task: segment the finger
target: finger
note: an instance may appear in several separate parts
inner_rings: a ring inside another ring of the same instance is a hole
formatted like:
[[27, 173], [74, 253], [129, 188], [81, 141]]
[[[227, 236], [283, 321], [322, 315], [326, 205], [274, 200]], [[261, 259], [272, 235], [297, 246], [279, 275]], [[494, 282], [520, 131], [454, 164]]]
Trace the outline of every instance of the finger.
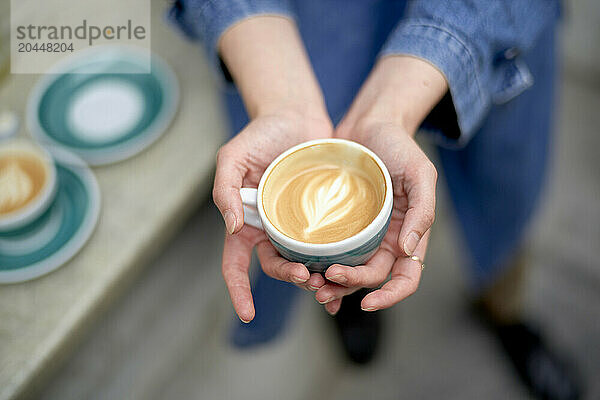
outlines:
[[239, 231], [243, 225], [243, 208], [240, 193], [244, 177], [247, 171], [246, 167], [238, 163], [239, 157], [234, 149], [229, 145], [225, 145], [219, 151], [217, 155], [217, 162], [216, 171], [213, 189], [213, 199], [221, 213], [225, 222], [227, 231], [231, 234]]
[[322, 275], [318, 273], [312, 273], [306, 284], [309, 290], [314, 291], [316, 291], [322, 287], [326, 282]]
[[297, 284], [304, 284], [310, 278], [310, 274], [306, 267], [303, 264], [291, 262], [282, 258], [269, 241], [265, 240], [257, 244], [257, 253], [260, 260], [263, 271], [272, 278]]
[[352, 267], [335, 264], [328, 268], [325, 275], [327, 279], [338, 284], [349, 287], [376, 287], [386, 280], [390, 272], [395, 259], [394, 255], [388, 251], [380, 248], [370, 260], [364, 265]]
[[312, 290], [304, 283], [299, 283], [294, 285], [298, 286], [297, 287], [310, 292], [313, 292], [313, 290]]
[[297, 284], [297, 286], [308, 291], [315, 292], [319, 289], [325, 284], [325, 280], [321, 274], [317, 273], [312, 273], [309, 278], [306, 282], [301, 284]]
[[246, 323], [251, 321], [255, 315], [255, 311], [250, 287], [250, 283], [248, 273], [252, 250], [251, 244], [247, 243], [238, 235], [226, 235], [223, 252], [222, 269], [222, 273], [235, 311], [241, 320]]
[[321, 304], [327, 304], [335, 300], [340, 299], [345, 296], [349, 295], [355, 292], [361, 288], [359, 287], [347, 287], [343, 286], [333, 283], [327, 283], [317, 291], [315, 295], [315, 299]]
[[411, 172], [406, 175], [405, 182], [405, 189], [408, 201], [408, 208], [406, 212], [398, 240], [399, 246], [407, 256], [412, 256], [423, 236], [431, 227], [435, 218], [435, 190], [437, 178], [437, 171], [431, 162], [423, 155], [422, 161]]
[[334, 315], [338, 312], [341, 307], [342, 301], [342, 299], [332, 301], [324, 306], [326, 310], [330, 315]]
[[[411, 295], [417, 290], [420, 281], [422, 270], [420, 262], [407, 257], [399, 257], [393, 265], [391, 279], [379, 289], [372, 292], [365, 296], [361, 303], [361, 308], [366, 311], [374, 311], [390, 307]], [[429, 231], [427, 231], [414, 253], [423, 261], [425, 254], [429, 237]]]
[[305, 283], [295, 284], [299, 287], [308, 291], [314, 292], [318, 290], [319, 288], [325, 284], [325, 280], [322, 276], [321, 274], [316, 273], [312, 273], [309, 278]]

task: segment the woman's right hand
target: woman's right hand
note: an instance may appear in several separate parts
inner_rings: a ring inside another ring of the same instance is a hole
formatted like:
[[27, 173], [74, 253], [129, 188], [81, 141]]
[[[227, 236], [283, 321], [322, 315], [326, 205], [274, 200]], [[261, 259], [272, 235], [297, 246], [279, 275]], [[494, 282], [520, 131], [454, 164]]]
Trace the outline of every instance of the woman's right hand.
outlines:
[[305, 110], [291, 110], [287, 109], [256, 117], [236, 136], [221, 148], [217, 155], [217, 168], [213, 191], [213, 198], [223, 217], [227, 229], [222, 260], [222, 272], [234, 307], [241, 320], [245, 322], [251, 321], [255, 315], [248, 274], [252, 250], [256, 246], [262, 268], [266, 274], [276, 279], [290, 282], [316, 292], [325, 283], [323, 277], [318, 274], [311, 275], [303, 264], [290, 262], [281, 258], [264, 233], [260, 230], [244, 224], [244, 216], [240, 188], [245, 187], [257, 187], [261, 177], [268, 165], [280, 154], [294, 145], [313, 139], [332, 137], [332, 125], [327, 116], [320, 113], [316, 116]]
[[222, 214], [228, 231], [225, 240], [222, 269], [224, 278], [235, 310], [242, 321], [250, 322], [255, 314], [248, 273], [252, 250], [255, 245], [263, 269], [267, 275], [277, 279], [292, 282], [316, 292], [325, 282], [323, 276], [315, 274], [311, 276], [304, 265], [282, 259], [262, 231], [244, 224], [243, 209], [240, 193], [241, 187], [257, 187], [261, 177], [268, 165], [280, 154], [294, 145], [313, 139], [331, 137], [333, 130], [318, 82], [314, 74], [294, 21], [286, 17], [265, 15], [245, 19], [235, 24], [223, 33], [218, 44], [219, 52], [241, 94], [251, 121], [242, 131], [219, 151], [217, 159], [217, 168], [213, 193], [214, 200]]

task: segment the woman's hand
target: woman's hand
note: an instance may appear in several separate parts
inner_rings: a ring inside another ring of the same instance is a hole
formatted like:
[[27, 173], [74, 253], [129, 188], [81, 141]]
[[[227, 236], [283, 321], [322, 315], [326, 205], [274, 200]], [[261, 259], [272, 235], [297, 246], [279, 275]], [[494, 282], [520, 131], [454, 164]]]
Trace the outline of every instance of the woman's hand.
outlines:
[[240, 193], [240, 187], [257, 187], [263, 173], [274, 158], [289, 148], [307, 140], [330, 137], [332, 133], [330, 121], [305, 116], [293, 111], [287, 111], [274, 114], [258, 117], [251, 122], [235, 137], [220, 149], [217, 156], [217, 167], [213, 193], [214, 200], [224, 218], [227, 231], [223, 254], [222, 272], [234, 307], [241, 320], [248, 323], [255, 316], [248, 274], [252, 250], [256, 246], [261, 265], [265, 273], [273, 278], [294, 283], [307, 289], [315, 290], [325, 284], [322, 275], [315, 274], [311, 277], [304, 264], [290, 262], [280, 257], [263, 232], [250, 226], [244, 225], [243, 209]]
[[391, 277], [382, 287], [366, 295], [361, 304], [362, 310], [373, 311], [390, 307], [415, 292], [419, 284], [421, 273], [421, 263], [410, 258], [415, 255], [420, 260], [424, 259], [431, 225], [433, 224], [435, 212], [435, 188], [437, 177], [436, 169], [419, 147], [413, 138], [418, 126], [447, 90], [447, 84], [442, 74], [427, 62], [406, 56], [393, 56], [380, 60], [359, 93], [348, 113], [335, 131], [335, 136], [357, 141], [374, 151], [383, 161], [391, 174], [394, 192], [394, 205], [390, 225], [379, 249], [365, 265], [353, 267], [332, 264], [325, 273], [328, 282], [317, 291], [315, 297], [332, 315], [338, 311], [343, 297], [363, 287], [374, 288], [379, 286]]
[[256, 187], [267, 166], [280, 154], [289, 148], [307, 140], [332, 136], [332, 125], [328, 116], [320, 89], [311, 67], [296, 27], [292, 20], [278, 16], [255, 16], [235, 24], [220, 37], [218, 49], [242, 96], [251, 121], [237, 136], [219, 150], [217, 161], [217, 167], [213, 193], [213, 198], [224, 219], [227, 230], [223, 254], [222, 271], [235, 311], [243, 322], [250, 322], [255, 314], [248, 273], [252, 249], [256, 246], [261, 265], [266, 274], [274, 278], [291, 282], [314, 291], [324, 284], [323, 277], [314, 273], [312, 278], [303, 264], [290, 262], [280, 257], [263, 232], [257, 229], [244, 225], [242, 200], [239, 191], [241, 187]]
[[415, 292], [418, 286], [421, 274], [421, 263], [410, 258], [414, 254], [422, 261], [425, 255], [430, 228], [434, 220], [435, 210], [435, 189], [437, 173], [435, 168], [413, 139], [402, 127], [390, 125], [376, 125], [364, 128], [362, 133], [354, 131], [345, 132], [347, 138], [361, 137], [360, 142], [372, 150], [384, 161], [390, 173], [394, 190], [394, 203], [390, 225], [381, 245], [377, 252], [365, 265], [353, 267], [333, 264], [326, 272], [325, 276], [330, 281], [318, 290], [315, 296], [320, 303], [325, 304], [327, 311], [333, 314], [339, 310], [342, 297], [350, 294], [363, 287], [374, 288], [386, 281], [391, 273], [391, 279], [380, 288], [370, 293], [362, 300], [361, 308], [367, 311], [373, 311], [390, 307]]

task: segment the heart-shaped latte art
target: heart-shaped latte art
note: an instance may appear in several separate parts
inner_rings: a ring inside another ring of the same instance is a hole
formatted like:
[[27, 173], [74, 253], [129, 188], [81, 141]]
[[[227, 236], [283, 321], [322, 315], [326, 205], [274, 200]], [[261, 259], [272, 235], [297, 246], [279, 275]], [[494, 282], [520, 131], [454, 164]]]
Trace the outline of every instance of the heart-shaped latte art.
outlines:
[[354, 201], [357, 196], [349, 196], [352, 184], [351, 179], [353, 177], [344, 170], [338, 170], [336, 174], [330, 174], [324, 177], [317, 176], [305, 186], [303, 193], [301, 204], [307, 224], [303, 231], [308, 234], [340, 222], [343, 218], [347, 217], [354, 206]]
[[322, 244], [338, 242], [356, 235], [369, 225], [377, 216], [383, 206], [386, 190], [385, 181], [380, 168], [370, 156], [352, 147], [335, 143], [327, 143], [305, 148], [292, 153], [277, 164], [267, 177], [262, 190], [262, 208], [268, 219], [277, 230], [288, 237], [305, 243]]

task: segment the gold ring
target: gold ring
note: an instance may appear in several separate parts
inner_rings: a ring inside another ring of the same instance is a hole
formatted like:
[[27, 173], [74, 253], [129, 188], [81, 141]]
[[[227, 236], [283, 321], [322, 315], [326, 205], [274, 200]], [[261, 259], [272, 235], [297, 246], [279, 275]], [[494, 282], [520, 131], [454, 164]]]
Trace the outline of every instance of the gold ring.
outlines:
[[413, 255], [409, 257], [411, 260], [419, 262], [421, 266], [421, 271], [423, 271], [425, 267], [425, 265], [421, 259], [417, 256], [415, 255]]

